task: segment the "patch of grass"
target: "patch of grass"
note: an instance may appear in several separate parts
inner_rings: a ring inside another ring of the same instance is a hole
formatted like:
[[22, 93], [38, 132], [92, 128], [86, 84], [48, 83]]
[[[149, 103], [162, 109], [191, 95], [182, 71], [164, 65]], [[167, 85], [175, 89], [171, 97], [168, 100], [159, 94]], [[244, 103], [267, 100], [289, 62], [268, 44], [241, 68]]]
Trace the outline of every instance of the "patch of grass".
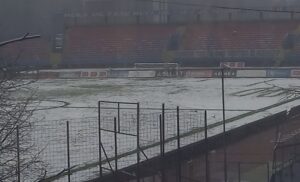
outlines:
[[124, 87], [119, 85], [103, 85], [91, 84], [89, 85], [71, 86], [67, 88], [61, 88], [49, 90], [39, 90], [37, 93], [37, 97], [40, 98], [59, 97], [75, 97], [89, 95], [94, 95], [103, 92], [118, 92], [122, 91]]
[[36, 94], [38, 98], [42, 98], [57, 97], [75, 97], [84, 95], [88, 95], [95, 94], [99, 91], [95, 90], [83, 89], [76, 89], [72, 88], [74, 89], [59, 89], [43, 91], [40, 91]]

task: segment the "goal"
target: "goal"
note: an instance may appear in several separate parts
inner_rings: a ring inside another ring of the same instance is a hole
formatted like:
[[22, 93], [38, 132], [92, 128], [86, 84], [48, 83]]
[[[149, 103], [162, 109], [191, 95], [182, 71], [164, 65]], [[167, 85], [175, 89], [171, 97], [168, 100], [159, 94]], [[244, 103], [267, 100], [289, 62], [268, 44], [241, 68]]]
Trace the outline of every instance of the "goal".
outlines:
[[179, 66], [178, 63], [136, 63], [134, 64], [135, 68], [147, 68], [162, 69], [178, 69]]

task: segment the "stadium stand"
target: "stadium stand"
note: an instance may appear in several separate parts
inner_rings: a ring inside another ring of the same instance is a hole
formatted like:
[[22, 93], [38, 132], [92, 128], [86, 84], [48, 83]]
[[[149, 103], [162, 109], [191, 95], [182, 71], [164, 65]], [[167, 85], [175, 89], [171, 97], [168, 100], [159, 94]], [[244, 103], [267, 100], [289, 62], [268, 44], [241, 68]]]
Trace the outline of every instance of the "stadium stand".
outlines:
[[84, 67], [93, 65], [104, 66], [125, 66], [134, 65], [132, 64], [139, 61], [148, 62], [154, 62], [160, 59], [160, 55], [166, 44], [169, 34], [175, 29], [171, 26], [155, 26], [149, 25], [137, 26], [131, 25], [129, 26], [121, 26], [87, 27], [75, 27], [71, 28], [66, 31], [64, 58], [64, 64], [67, 65]]
[[223, 22], [225, 23], [208, 24], [199, 26], [199, 25], [190, 26], [188, 30], [190, 34], [187, 38], [185, 44], [186, 49], [193, 49], [196, 47], [199, 49], [207, 49], [208, 45], [216, 49], [280, 49], [282, 40], [286, 33], [296, 28], [297, 28], [298, 24], [294, 22], [239, 22], [233, 23]]
[[[87, 27], [72, 27], [66, 30], [65, 46], [63, 64], [71, 66], [89, 67], [94, 65], [101, 66], [107, 65], [110, 66], [131, 66], [136, 62], [163, 62], [162, 57], [164, 50], [168, 49], [176, 52], [176, 57], [173, 61], [178, 62], [182, 65], [209, 66], [217, 66], [222, 61], [229, 59], [232, 61], [243, 61], [252, 66], [270, 66], [274, 64], [275, 57], [282, 48], [284, 38], [289, 32], [293, 32], [298, 26], [300, 22], [294, 21], [254, 21], [252, 22], [229, 22], [207, 23], [188, 25], [184, 26], [186, 29], [178, 34], [178, 26], [172, 25], [130, 25]], [[203, 55], [195, 53], [203, 51]]]
[[[64, 33], [63, 47], [61, 52], [51, 57], [51, 47], [49, 41], [42, 39], [26, 41], [4, 47], [0, 51], [1, 64], [8, 64], [13, 61], [21, 66], [27, 65], [40, 67], [40, 68], [57, 66], [62, 67], [133, 67], [134, 63], [169, 63], [174, 62], [184, 66], [219, 66], [221, 62], [244, 62], [246, 66], [299, 66], [299, 56], [300, 45], [297, 37], [300, 37], [299, 27], [300, 21], [293, 20], [289, 21], [235, 21], [205, 22], [197, 24], [182, 25], [158, 24], [125, 25], [73, 26], [67, 28]], [[55, 61], [51, 61], [55, 56], [59, 57], [59, 54], [63, 56]]]

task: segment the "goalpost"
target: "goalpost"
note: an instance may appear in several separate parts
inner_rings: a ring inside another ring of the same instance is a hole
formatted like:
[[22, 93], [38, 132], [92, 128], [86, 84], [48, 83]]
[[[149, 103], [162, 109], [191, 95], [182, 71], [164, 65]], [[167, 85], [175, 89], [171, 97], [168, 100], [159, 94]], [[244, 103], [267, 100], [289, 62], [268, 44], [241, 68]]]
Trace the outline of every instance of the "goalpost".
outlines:
[[136, 63], [134, 64], [135, 68], [156, 68], [163, 69], [161, 68], [166, 69], [171, 69], [173, 68], [178, 69], [179, 66], [178, 63]]

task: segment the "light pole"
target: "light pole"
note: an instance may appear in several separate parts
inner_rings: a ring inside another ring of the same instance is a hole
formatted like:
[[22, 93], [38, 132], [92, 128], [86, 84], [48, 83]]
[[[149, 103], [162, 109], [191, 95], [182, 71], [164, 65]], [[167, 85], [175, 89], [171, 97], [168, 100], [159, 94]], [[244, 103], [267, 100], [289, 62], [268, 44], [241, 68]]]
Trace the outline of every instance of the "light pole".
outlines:
[[[222, 91], [222, 109], [223, 127], [223, 145], [224, 163], [224, 181], [227, 182], [228, 177], [227, 174], [227, 142], [226, 131], [226, 127], [225, 106], [225, 96], [224, 79], [224, 72], [225, 68], [230, 69], [232, 68], [228, 65], [225, 64], [225, 63], [221, 65], [221, 69]], [[237, 32], [235, 29], [232, 34], [234, 36], [235, 36]], [[232, 42], [231, 43], [232, 45]]]
[[224, 64], [223, 64], [221, 68], [221, 72], [222, 90], [222, 111], [223, 127], [223, 146], [224, 162], [224, 181], [227, 182], [227, 145], [226, 132], [225, 109], [225, 96], [224, 79], [224, 69], [227, 68], [231, 69], [230, 68], [228, 65]]

